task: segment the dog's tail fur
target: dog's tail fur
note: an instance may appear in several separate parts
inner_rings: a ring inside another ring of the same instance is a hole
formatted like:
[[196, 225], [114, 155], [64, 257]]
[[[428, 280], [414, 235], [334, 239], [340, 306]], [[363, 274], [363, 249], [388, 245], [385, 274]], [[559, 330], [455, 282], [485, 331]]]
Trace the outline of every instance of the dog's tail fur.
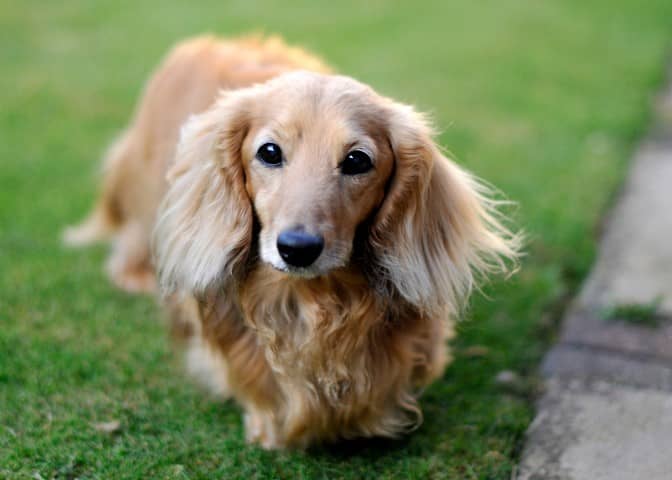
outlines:
[[123, 223], [124, 217], [122, 208], [118, 196], [120, 188], [120, 174], [130, 149], [129, 133], [125, 132], [112, 144], [106, 155], [103, 164], [103, 181], [100, 195], [97, 202], [87, 218], [78, 225], [66, 227], [62, 236], [64, 244], [71, 246], [78, 247], [109, 240], [113, 237]]

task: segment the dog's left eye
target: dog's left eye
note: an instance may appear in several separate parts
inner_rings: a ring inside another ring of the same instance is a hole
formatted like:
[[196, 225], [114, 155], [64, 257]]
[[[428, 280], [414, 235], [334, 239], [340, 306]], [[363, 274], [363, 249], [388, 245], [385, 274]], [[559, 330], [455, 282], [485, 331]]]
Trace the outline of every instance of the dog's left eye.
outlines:
[[369, 171], [373, 168], [373, 164], [368, 154], [360, 150], [354, 150], [349, 152], [340, 164], [341, 173], [345, 175], [356, 175], [365, 173]]
[[264, 143], [258, 150], [256, 155], [259, 160], [266, 165], [272, 167], [279, 167], [282, 163], [282, 152], [280, 148], [277, 144], [271, 143]]

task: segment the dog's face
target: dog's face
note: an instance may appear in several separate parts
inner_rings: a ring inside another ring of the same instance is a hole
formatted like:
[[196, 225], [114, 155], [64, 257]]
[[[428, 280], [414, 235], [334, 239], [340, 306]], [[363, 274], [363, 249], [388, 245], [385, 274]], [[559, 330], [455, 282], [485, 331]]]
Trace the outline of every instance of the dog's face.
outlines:
[[369, 88], [344, 77], [325, 76], [297, 73], [272, 83], [270, 88], [262, 92], [251, 107], [247, 134], [243, 142], [241, 153], [246, 182], [245, 186], [260, 223], [259, 246], [261, 260], [288, 274], [311, 277], [321, 275], [347, 264], [350, 258], [356, 229], [381, 204], [394, 162], [389, 140], [384, 133], [382, 112]]
[[[498, 221], [486, 189], [438, 151], [424, 118], [409, 107], [376, 94], [371, 88], [345, 77], [299, 72], [281, 75], [264, 84], [224, 93], [209, 110], [193, 118], [184, 125], [175, 162], [168, 175], [170, 184], [159, 213], [155, 235], [155, 261], [164, 290], [182, 289], [196, 294], [234, 284], [244, 275], [256, 240], [261, 261], [287, 274], [312, 278], [349, 264], [357, 235], [370, 279], [425, 311], [456, 310], [473, 285], [475, 272], [484, 273], [503, 266], [503, 258], [515, 258], [517, 241]], [[260, 225], [259, 238], [255, 240], [255, 216]]]

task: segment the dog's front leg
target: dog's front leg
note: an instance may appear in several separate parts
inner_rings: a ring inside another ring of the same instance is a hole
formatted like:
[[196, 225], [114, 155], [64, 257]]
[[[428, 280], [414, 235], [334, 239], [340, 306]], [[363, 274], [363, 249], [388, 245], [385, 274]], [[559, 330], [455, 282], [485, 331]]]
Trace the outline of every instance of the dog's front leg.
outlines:
[[284, 446], [275, 416], [273, 412], [257, 409], [253, 407], [248, 407], [246, 412], [243, 417], [244, 423], [246, 441], [249, 443], [255, 443], [268, 450], [281, 448]]

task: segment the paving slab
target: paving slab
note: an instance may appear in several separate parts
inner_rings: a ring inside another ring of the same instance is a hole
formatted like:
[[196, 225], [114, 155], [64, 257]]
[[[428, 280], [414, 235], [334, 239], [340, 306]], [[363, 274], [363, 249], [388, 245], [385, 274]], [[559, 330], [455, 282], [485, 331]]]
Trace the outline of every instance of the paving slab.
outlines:
[[[559, 344], [551, 350], [544, 360], [541, 373], [550, 378], [586, 380], [590, 381], [601, 380], [638, 387], [654, 388], [663, 391], [672, 392], [672, 364], [659, 362], [644, 358], [635, 358], [626, 356], [615, 350], [601, 350], [587, 347], [568, 344]], [[670, 447], [672, 456], [672, 431], [670, 431]], [[672, 471], [669, 479], [672, 480]]]
[[[538, 403], [537, 416], [529, 428], [517, 476], [521, 480], [672, 480], [672, 81], [656, 105], [657, 119], [650, 133], [637, 151], [618, 201], [606, 220], [596, 262], [579, 295], [565, 316], [557, 343], [545, 357], [541, 370], [545, 378], [545, 393]], [[647, 326], [635, 324], [632, 318], [609, 318], [603, 313], [626, 305], [655, 306], [655, 321]]]
[[587, 385], [552, 380], [548, 385], [549, 393], [540, 405], [540, 413], [529, 429], [529, 436], [535, 440], [528, 443], [518, 478], [522, 480], [652, 480], [672, 478], [672, 395], [666, 392], [602, 383]]
[[655, 143], [644, 146], [640, 151], [637, 161], [633, 167], [621, 201], [610, 217], [608, 230], [604, 238], [596, 266], [586, 285], [580, 298], [581, 304], [586, 307], [596, 306], [605, 307], [622, 304], [646, 304], [660, 300], [662, 312], [672, 313], [672, 213], [670, 203], [672, 195], [672, 150], [668, 144]]
[[647, 326], [633, 324], [625, 320], [607, 318], [600, 310], [583, 310], [574, 308], [566, 315], [560, 333], [559, 343], [585, 347], [593, 347], [597, 350], [616, 351], [635, 359], [641, 359], [672, 364], [672, 321], [662, 318], [658, 320], [659, 325], [655, 328]]

